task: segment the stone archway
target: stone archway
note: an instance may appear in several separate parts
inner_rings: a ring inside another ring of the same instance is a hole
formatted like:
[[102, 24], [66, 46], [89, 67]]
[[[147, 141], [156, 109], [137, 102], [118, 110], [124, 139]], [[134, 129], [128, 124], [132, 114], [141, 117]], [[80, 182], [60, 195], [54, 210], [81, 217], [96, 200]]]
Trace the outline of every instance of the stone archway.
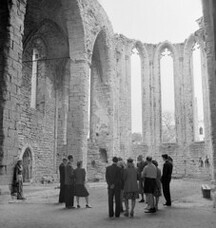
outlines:
[[24, 152], [22, 157], [23, 165], [23, 181], [26, 182], [30, 182], [32, 178], [32, 168], [33, 164], [32, 153], [30, 149], [31, 148], [26, 148]]

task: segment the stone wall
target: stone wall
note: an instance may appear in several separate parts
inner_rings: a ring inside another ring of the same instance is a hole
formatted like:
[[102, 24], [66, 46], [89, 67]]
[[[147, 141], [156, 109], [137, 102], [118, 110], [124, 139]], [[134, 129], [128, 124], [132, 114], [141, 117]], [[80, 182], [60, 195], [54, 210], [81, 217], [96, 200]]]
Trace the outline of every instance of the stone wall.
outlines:
[[[12, 0], [8, 1], [2, 0], [0, 15], [1, 23], [0, 30], [4, 35], [0, 37], [0, 105], [0, 167], [1, 183], [10, 183], [13, 167], [18, 157], [22, 158], [24, 152], [27, 147], [32, 154], [33, 180], [38, 181], [44, 176], [50, 176], [56, 178], [58, 167], [63, 157], [73, 153], [75, 162], [82, 159], [90, 180], [96, 181], [104, 179], [105, 166], [109, 165], [114, 154], [125, 159], [131, 156], [135, 159], [139, 154], [147, 155], [151, 154], [162, 165], [161, 154], [166, 152], [174, 158], [174, 176], [188, 176], [209, 177], [211, 172], [215, 174], [214, 168], [216, 161], [215, 156], [214, 129], [215, 123], [214, 112], [215, 103], [214, 34], [215, 19], [212, 15], [213, 4], [212, 0], [204, 1], [203, 7], [205, 28], [202, 27], [182, 43], [176, 44], [165, 41], [158, 44], [143, 43], [138, 40], [130, 39], [122, 35], [114, 34], [111, 23], [101, 5], [96, 0]], [[163, 144], [161, 138], [161, 100], [160, 77], [160, 55], [165, 47], [171, 51], [174, 61], [175, 105], [175, 113], [177, 141], [173, 144]], [[194, 122], [193, 76], [191, 66], [191, 57], [192, 47], [196, 41], [200, 44], [202, 52], [202, 70], [204, 94], [204, 108], [205, 142], [194, 142]], [[130, 59], [134, 47], [138, 50], [141, 61], [142, 90], [143, 142], [139, 144], [132, 144], [131, 133], [131, 66]], [[40, 53], [37, 62], [37, 82], [34, 98], [32, 89], [34, 84], [32, 75], [33, 69], [32, 55], [35, 48]], [[210, 167], [199, 166], [199, 157], [210, 156]], [[90, 124], [88, 115], [90, 94]], [[31, 102], [35, 99], [36, 105], [32, 107]]]

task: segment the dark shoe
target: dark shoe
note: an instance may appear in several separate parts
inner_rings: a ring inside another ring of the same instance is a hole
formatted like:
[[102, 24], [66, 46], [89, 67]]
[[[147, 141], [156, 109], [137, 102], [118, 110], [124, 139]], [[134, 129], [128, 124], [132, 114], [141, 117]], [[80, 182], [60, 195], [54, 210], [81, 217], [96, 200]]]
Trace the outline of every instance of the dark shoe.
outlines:
[[77, 205], [77, 208], [80, 208], [80, 205]]
[[166, 206], [171, 206], [171, 204], [165, 203], [165, 204], [162, 205]]
[[146, 209], [145, 213], [155, 213], [156, 211], [156, 209], [155, 208], [151, 208], [147, 210]]
[[134, 212], [130, 212], [130, 217], [134, 217]]
[[144, 203], [145, 202], [144, 199], [142, 199], [138, 202], [140, 203]]
[[86, 207], [87, 208], [93, 208], [91, 206], [87, 204]]

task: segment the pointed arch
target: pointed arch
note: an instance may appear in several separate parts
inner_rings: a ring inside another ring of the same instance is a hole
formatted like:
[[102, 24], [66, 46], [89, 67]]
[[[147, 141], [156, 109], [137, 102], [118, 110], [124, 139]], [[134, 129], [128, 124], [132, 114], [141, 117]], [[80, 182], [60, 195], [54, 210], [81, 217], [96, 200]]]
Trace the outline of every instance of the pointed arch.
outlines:
[[209, 114], [210, 107], [209, 106], [208, 84], [207, 65], [207, 58], [205, 50], [205, 46], [202, 34], [198, 31], [193, 34], [191, 34], [185, 43], [184, 48], [184, 92], [185, 100], [184, 104], [185, 116], [186, 134], [186, 138], [188, 142], [193, 142], [195, 139], [195, 133], [194, 135], [195, 127], [195, 122], [194, 117], [191, 121], [191, 116], [194, 116], [195, 105], [194, 100], [194, 86], [193, 69], [192, 71], [193, 65], [193, 48], [196, 43], [200, 45], [201, 63], [202, 86], [203, 90], [203, 101], [204, 107], [203, 105], [204, 115], [204, 132], [206, 132], [206, 137], [208, 138], [210, 134], [209, 130], [210, 125]]
[[[173, 60], [173, 66], [174, 88], [174, 103], [175, 115], [176, 113], [180, 109], [180, 105], [181, 105], [179, 100], [176, 100], [178, 88], [180, 86], [178, 82], [179, 74], [179, 68], [178, 61], [179, 57], [178, 52], [176, 48], [172, 43], [168, 41], [164, 41], [157, 46], [155, 51], [154, 54], [154, 76], [153, 78], [151, 87], [153, 88], [152, 93], [155, 94], [152, 98], [152, 102], [153, 124], [153, 133], [154, 131], [152, 142], [157, 145], [161, 143], [162, 137], [162, 120], [161, 93], [160, 66], [160, 62], [161, 54], [164, 49], [166, 49], [170, 50]], [[178, 125], [176, 125], [176, 114], [174, 117], [175, 125], [176, 139], [178, 142]]]

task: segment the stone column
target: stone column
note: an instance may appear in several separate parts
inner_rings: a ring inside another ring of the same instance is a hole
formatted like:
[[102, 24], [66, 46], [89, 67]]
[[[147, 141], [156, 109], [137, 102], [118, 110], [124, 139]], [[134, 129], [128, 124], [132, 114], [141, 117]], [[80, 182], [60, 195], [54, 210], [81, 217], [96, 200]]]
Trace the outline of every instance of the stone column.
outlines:
[[87, 60], [81, 59], [75, 61], [71, 59], [70, 68], [70, 72], [71, 76], [70, 78], [69, 101], [68, 119], [67, 132], [67, 153], [73, 155], [75, 161], [79, 160], [83, 160], [83, 165], [85, 168], [87, 161], [87, 144], [88, 122], [88, 88], [89, 66]]
[[211, 131], [212, 149], [213, 153], [212, 156], [212, 160], [213, 168], [212, 175], [215, 180], [216, 178], [216, 114], [215, 116], [216, 110], [216, 73], [215, 75], [216, 69], [216, 47], [215, 43], [216, 29], [216, 16], [215, 18], [216, 6], [215, 1], [211, 0], [203, 0], [203, 13], [204, 15], [205, 33], [206, 42], [207, 58], [208, 82], [209, 86], [209, 90], [210, 112]]
[[0, 31], [3, 35], [0, 39], [0, 81], [0, 106], [1, 104], [0, 113], [0, 173], [4, 175], [5, 178], [0, 177], [0, 183], [3, 182], [8, 183], [10, 180], [10, 175], [12, 175], [12, 169], [15, 161], [19, 154], [19, 149], [18, 130], [21, 110], [20, 105], [20, 90], [22, 75], [22, 54], [23, 48], [22, 43], [22, 39], [24, 27], [24, 17], [25, 13], [26, 1], [25, 0], [19, 1], [12, 0], [10, 4], [6, 0], [1, 1], [0, 26]]

